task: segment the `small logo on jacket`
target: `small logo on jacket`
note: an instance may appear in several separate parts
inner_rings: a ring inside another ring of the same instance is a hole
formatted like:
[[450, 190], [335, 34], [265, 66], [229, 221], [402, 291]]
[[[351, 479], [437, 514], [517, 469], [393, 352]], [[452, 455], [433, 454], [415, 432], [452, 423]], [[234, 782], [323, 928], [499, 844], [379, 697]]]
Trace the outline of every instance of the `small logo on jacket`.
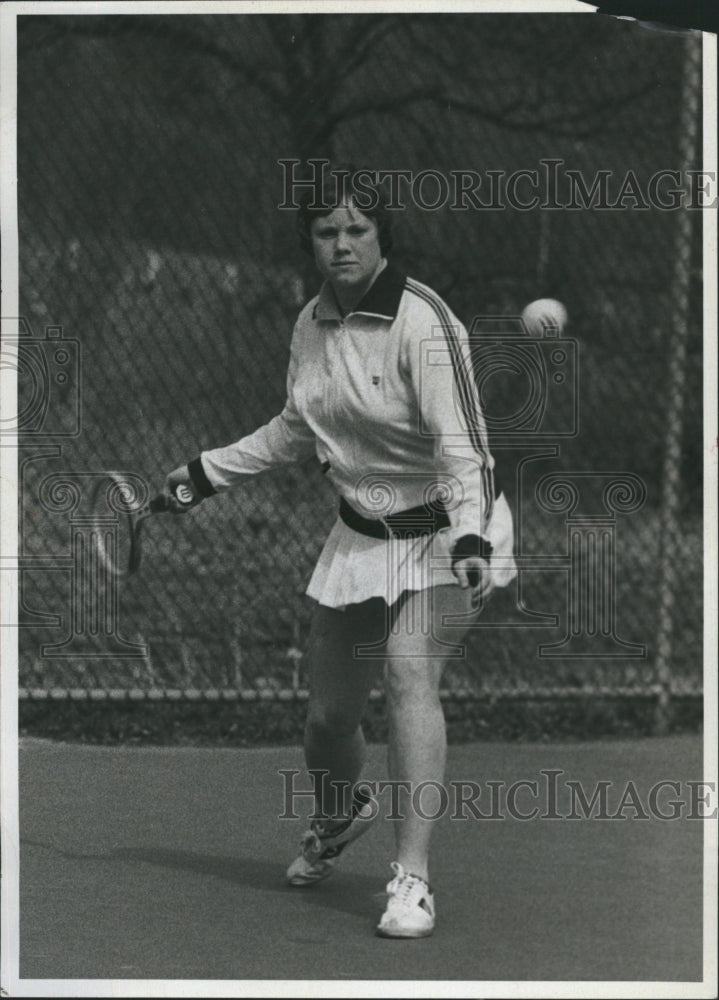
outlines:
[[372, 378], [372, 384], [377, 387], [380, 383], [380, 376], [378, 375], [373, 375]]

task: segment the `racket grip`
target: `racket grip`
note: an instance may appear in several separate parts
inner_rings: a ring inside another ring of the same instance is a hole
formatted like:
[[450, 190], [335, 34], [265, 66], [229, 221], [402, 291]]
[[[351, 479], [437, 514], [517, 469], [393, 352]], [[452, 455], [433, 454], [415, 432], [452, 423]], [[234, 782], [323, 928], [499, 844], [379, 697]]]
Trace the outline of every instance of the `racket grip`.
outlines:
[[[183, 506], [188, 506], [194, 501], [195, 497], [191, 488], [188, 485], [180, 483], [174, 489], [174, 495], [176, 500]], [[170, 508], [167, 496], [164, 494], [158, 494], [149, 502], [149, 509], [151, 513], [160, 513], [167, 512]]]
[[168, 504], [167, 497], [163, 494], [159, 494], [152, 499], [149, 503], [149, 510], [153, 513], [160, 513], [168, 511]]

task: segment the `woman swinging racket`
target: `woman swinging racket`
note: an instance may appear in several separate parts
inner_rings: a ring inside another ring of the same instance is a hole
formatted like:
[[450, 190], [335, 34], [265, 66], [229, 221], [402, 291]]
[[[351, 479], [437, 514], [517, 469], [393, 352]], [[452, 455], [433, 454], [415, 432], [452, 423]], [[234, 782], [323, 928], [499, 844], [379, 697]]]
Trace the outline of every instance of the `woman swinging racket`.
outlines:
[[[303, 247], [312, 253], [323, 281], [320, 293], [301, 310], [292, 338], [285, 408], [265, 426], [229, 446], [208, 451], [168, 475], [164, 488], [175, 511], [187, 510], [173, 498], [178, 485], [189, 484], [197, 500], [236, 486], [248, 475], [316, 456], [339, 495], [339, 515], [325, 543], [307, 591], [316, 603], [307, 656], [310, 696], [305, 736], [307, 769], [324, 774], [316, 783], [317, 815], [286, 875], [292, 886], [308, 886], [330, 875], [341, 852], [370, 826], [378, 805], [354, 789], [366, 757], [361, 720], [379, 662], [383, 661], [389, 732], [388, 763], [390, 780], [404, 783], [443, 782], [447, 740], [438, 687], [448, 654], [456, 652], [484, 597], [496, 586], [505, 586], [514, 576], [512, 517], [503, 494], [495, 495], [493, 465], [473, 377], [466, 331], [433, 290], [399, 273], [386, 259], [391, 249], [390, 218], [378, 188], [372, 206], [353, 194], [352, 170], [326, 171], [321, 208], [307, 198], [299, 209], [298, 228]], [[433, 932], [436, 911], [427, 868], [432, 821], [409, 808], [396, 826], [396, 858], [378, 934], [391, 937], [423, 937]]]

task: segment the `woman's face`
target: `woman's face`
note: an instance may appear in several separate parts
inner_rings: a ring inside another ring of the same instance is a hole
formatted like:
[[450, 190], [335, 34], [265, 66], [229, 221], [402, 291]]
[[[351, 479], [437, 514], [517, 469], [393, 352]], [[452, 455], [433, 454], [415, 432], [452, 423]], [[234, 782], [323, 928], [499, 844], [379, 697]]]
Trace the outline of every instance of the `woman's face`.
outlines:
[[322, 276], [328, 279], [337, 293], [346, 295], [362, 294], [370, 285], [379, 268], [382, 261], [377, 224], [374, 219], [364, 215], [352, 205], [342, 205], [333, 210], [331, 214], [313, 220], [310, 231], [316, 264]]

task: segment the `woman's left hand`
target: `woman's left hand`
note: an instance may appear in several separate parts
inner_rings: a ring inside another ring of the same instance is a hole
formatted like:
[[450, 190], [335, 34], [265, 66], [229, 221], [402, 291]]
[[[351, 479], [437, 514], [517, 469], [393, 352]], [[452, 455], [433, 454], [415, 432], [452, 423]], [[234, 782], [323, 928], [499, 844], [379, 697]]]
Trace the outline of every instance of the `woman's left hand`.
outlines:
[[472, 595], [472, 603], [476, 606], [491, 589], [491, 582], [489, 561], [478, 556], [468, 556], [457, 561], [453, 567], [453, 571], [462, 589], [471, 589]]

